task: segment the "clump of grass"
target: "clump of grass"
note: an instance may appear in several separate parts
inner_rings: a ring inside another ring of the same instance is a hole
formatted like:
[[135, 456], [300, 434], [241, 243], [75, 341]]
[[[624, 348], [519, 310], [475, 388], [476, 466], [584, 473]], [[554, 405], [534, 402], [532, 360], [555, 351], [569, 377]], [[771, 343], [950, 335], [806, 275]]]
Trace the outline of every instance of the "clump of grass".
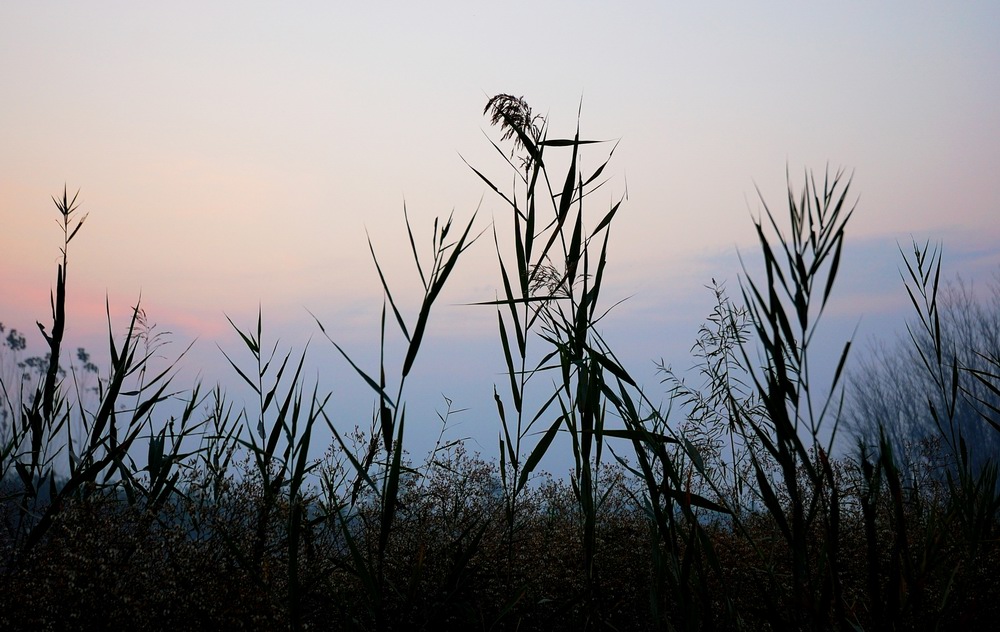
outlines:
[[[0, 451], [0, 474], [6, 484], [12, 468], [19, 480], [4, 500], [13, 515], [6, 523], [5, 541], [13, 569], [41, 542], [68, 501], [84, 499], [99, 489], [120, 490], [131, 505], [140, 502], [153, 511], [164, 503], [176, 478], [173, 468], [181, 459], [179, 448], [181, 439], [194, 431], [188, 409], [176, 429], [174, 424], [154, 432], [151, 410], [171, 395], [172, 366], [152, 376], [145, 371], [151, 354], [148, 347], [142, 355], [139, 332], [142, 310], [136, 305], [120, 347], [115, 342], [108, 309], [111, 373], [99, 383], [97, 411], [86, 411], [77, 391], [76, 411], [62, 382], [61, 355], [66, 326], [68, 247], [82, 227], [86, 217], [78, 218], [78, 194], [70, 198], [65, 188], [61, 198], [54, 198], [63, 239], [52, 300], [52, 329], [37, 323], [48, 348], [46, 371], [33, 394], [19, 397], [20, 411], [13, 406], [12, 386], [0, 380], [9, 416], [17, 420]], [[145, 431], [149, 433], [148, 461], [143, 474], [130, 462], [129, 451]], [[77, 414], [82, 427], [75, 437], [70, 419]], [[164, 452], [168, 435], [173, 441], [170, 452]], [[60, 455], [66, 458], [61, 470], [56, 464]]]

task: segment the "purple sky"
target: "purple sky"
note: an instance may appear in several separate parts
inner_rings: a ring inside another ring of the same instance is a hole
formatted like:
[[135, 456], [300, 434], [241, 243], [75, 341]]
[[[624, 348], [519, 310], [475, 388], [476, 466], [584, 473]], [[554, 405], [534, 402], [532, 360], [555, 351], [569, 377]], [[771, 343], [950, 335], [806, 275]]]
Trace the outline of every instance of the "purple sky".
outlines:
[[[364, 241], [367, 229], [403, 304], [415, 315], [420, 284], [409, 262], [402, 206], [428, 244], [432, 218], [452, 211], [463, 221], [482, 203], [477, 227], [507, 220], [505, 206], [485, 189], [460, 157], [505, 182], [508, 176], [483, 134], [485, 97], [502, 91], [522, 95], [550, 120], [553, 135], [572, 135], [582, 97], [582, 130], [588, 138], [622, 139], [609, 169], [613, 179], [592, 204], [603, 207], [629, 189], [614, 231], [606, 298], [632, 297], [607, 319], [607, 334], [655, 391], [654, 359], [680, 366], [712, 299], [703, 287], [714, 276], [737, 292], [737, 250], [755, 258], [751, 213], [758, 211], [755, 184], [776, 209], [783, 208], [786, 165], [798, 186], [804, 168], [844, 167], [855, 172], [853, 191], [860, 200], [831, 317], [831, 335], [886, 335], [906, 312], [896, 242], [943, 240], [947, 272], [984, 280], [1000, 263], [995, 185], [1000, 173], [1000, 5], [990, 2], [949, 4], [912, 2], [758, 3], [569, 2], [484, 4], [438, 1], [366, 7], [353, 3], [5, 3], [0, 16], [0, 321], [27, 331], [36, 350], [42, 344], [32, 324], [46, 316], [60, 240], [49, 195], [78, 187], [88, 221], [70, 250], [70, 338], [102, 352], [105, 296], [119, 325], [140, 293], [151, 320], [172, 333], [176, 351], [199, 339], [185, 366], [210, 382], [231, 378], [215, 345], [238, 347], [224, 314], [247, 326], [262, 305], [267, 331], [293, 347], [319, 334], [305, 308], [320, 316], [330, 333], [361, 358], [372, 359], [382, 293]], [[485, 453], [495, 452], [492, 386], [502, 368], [493, 311], [457, 305], [492, 298], [499, 282], [491, 243], [486, 239], [471, 251], [442, 299], [410, 395], [417, 412], [431, 418], [442, 392], [470, 409], [457, 433], [481, 436]], [[371, 402], [324, 341], [316, 340], [314, 364], [344, 411], [365, 411]], [[584, 151], [584, 165], [597, 166], [606, 147]], [[414, 435], [433, 434], [414, 423]]]

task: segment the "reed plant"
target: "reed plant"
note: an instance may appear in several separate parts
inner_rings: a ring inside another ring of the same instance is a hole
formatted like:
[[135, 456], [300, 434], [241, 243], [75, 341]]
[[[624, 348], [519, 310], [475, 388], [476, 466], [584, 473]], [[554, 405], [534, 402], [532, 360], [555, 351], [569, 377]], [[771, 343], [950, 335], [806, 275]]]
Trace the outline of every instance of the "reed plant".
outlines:
[[[975, 567], [982, 563], [982, 544], [996, 537], [1000, 507], [1000, 490], [997, 485], [997, 456], [989, 455], [976, 463], [966, 436], [967, 429], [957, 419], [962, 398], [972, 399], [971, 380], [992, 386], [990, 372], [962, 365], [954, 345], [943, 333], [939, 296], [942, 256], [940, 248], [914, 242], [911, 257], [902, 252], [905, 266], [904, 284], [916, 314], [916, 323], [907, 323], [907, 331], [922, 364], [917, 369], [925, 372], [934, 387], [925, 395], [927, 408], [938, 432], [937, 438], [945, 458], [943, 495], [928, 495], [920, 480], [910, 481], [909, 489], [904, 488], [905, 477], [899, 471], [913, 465], [895, 457], [884, 420], [874, 420], [881, 438], [879, 446], [881, 470], [876, 469], [874, 475], [883, 474], [892, 499], [895, 539], [889, 575], [887, 609], [875, 613], [881, 618], [875, 622], [896, 625], [922, 617], [927, 618], [938, 626], [946, 626], [956, 610], [964, 608], [963, 596], [954, 589], [964, 571], [962, 563]], [[996, 412], [987, 406], [979, 411], [985, 425], [997, 429]], [[959, 563], [955, 557], [956, 548], [962, 552]], [[930, 340], [929, 347], [921, 343]]]
[[[513, 251], [505, 256], [496, 227], [494, 237], [503, 289], [497, 299], [479, 304], [496, 307], [499, 333], [507, 375], [506, 398], [493, 388], [501, 429], [499, 434], [500, 472], [506, 511], [508, 583], [512, 608], [525, 593], [514, 570], [519, 548], [520, 498], [540, 462], [561, 432], [568, 438], [573, 459], [572, 487], [579, 509], [582, 551], [580, 566], [585, 588], [581, 594], [565, 596], [564, 608], [583, 607], [583, 626], [601, 623], [607, 615], [597, 554], [597, 518], [610, 490], [599, 486], [608, 411], [606, 373], [635, 384], [605, 345], [595, 325], [607, 314], [599, 309], [611, 225], [625, 199], [624, 195], [596, 216], [584, 209], [584, 200], [609, 182], [604, 173], [616, 146], [589, 172], [582, 167], [581, 149], [599, 142], [580, 138], [579, 123], [573, 138], [549, 138], [547, 120], [535, 114], [524, 99], [503, 93], [490, 98], [484, 111], [502, 132], [501, 141], [513, 140], [513, 149], [508, 152], [493, 143], [514, 176], [514, 187], [504, 192], [495, 180], [472, 168], [487, 185], [501, 197], [512, 217]], [[548, 161], [552, 151], [569, 152], [565, 173], [554, 173]], [[529, 383], [541, 381], [543, 375], [551, 375], [551, 385], [529, 394]], [[529, 353], [529, 344], [536, 335], [543, 348]], [[527, 408], [526, 401], [540, 401], [536, 408]]]
[[[775, 600], [767, 605], [776, 624], [817, 627], [829, 620], [843, 621], [846, 615], [841, 579], [840, 542], [841, 498], [830, 461], [842, 400], [840, 380], [851, 342], [843, 345], [830, 385], [816, 388], [811, 379], [809, 350], [838, 273], [846, 227], [854, 209], [847, 204], [849, 183], [840, 172], [824, 178], [821, 189], [809, 175], [797, 200], [789, 185], [788, 210], [790, 233], [785, 238], [765, 202], [766, 225], [763, 218], [754, 221], [764, 261], [765, 283], [747, 276], [742, 288], [744, 300], [750, 311], [756, 341], [762, 349], [763, 368], [752, 371], [752, 381], [766, 412], [764, 419], [744, 415], [735, 420], [745, 434], [754, 436], [777, 466], [785, 503], [779, 501], [778, 487], [754, 452], [751, 459], [761, 500], [783, 536], [790, 550], [791, 589], [786, 601]], [[775, 589], [784, 584], [771, 560], [765, 557], [771, 584]], [[824, 549], [820, 556], [810, 555], [810, 541], [819, 531]], [[767, 225], [779, 235], [776, 249], [764, 229]], [[746, 366], [753, 366], [748, 345], [743, 345]]]
[[[283, 600], [291, 627], [298, 630], [301, 626], [302, 577], [299, 571], [302, 540], [310, 537], [310, 531], [317, 523], [309, 513], [305, 487], [307, 477], [318, 464], [308, 456], [314, 427], [322, 417], [330, 395], [320, 395], [318, 383], [309, 391], [301, 377], [308, 347], [300, 354], [297, 362], [291, 365], [292, 351], [279, 354], [277, 341], [270, 349], [263, 347], [262, 315], [258, 309], [256, 330], [242, 330], [229, 320], [252, 357], [252, 369], [244, 370], [223, 350], [224, 355], [238, 375], [255, 393], [258, 405], [254, 413], [255, 421], [246, 417], [247, 432], [236, 435], [240, 444], [249, 451], [254, 467], [253, 473], [260, 486], [260, 499], [254, 516], [253, 536], [247, 548], [231, 538], [228, 542], [234, 555], [263, 587], [273, 588], [268, 576], [268, 546], [279, 546], [283, 551], [287, 566], [285, 596]], [[284, 523], [279, 531], [286, 536], [275, 543], [271, 539], [275, 517]], [[214, 457], [218, 458], [219, 450], [213, 448]], [[288, 369], [295, 367], [289, 377]], [[218, 432], [216, 436], [229, 436]]]
[[[377, 372], [363, 370], [341, 346], [329, 336], [323, 324], [315, 319], [321, 331], [373, 392], [375, 400], [371, 441], [366, 453], [355, 453], [348, 446], [328, 415], [319, 410], [352, 466], [354, 481], [349, 503], [338, 507], [331, 518], [338, 521], [341, 534], [349, 549], [350, 557], [342, 566], [359, 579], [370, 626], [379, 631], [390, 628], [388, 600], [405, 595], [408, 603], [415, 598], [414, 592], [387, 577], [388, 553], [399, 503], [400, 488], [410, 470], [403, 462], [406, 409], [403, 401], [404, 387], [421, 346], [432, 309], [462, 255], [476, 239], [471, 233], [475, 215], [464, 228], [459, 227], [453, 232], [453, 217], [434, 221], [431, 263], [424, 271], [409, 220], [403, 209], [414, 262], [422, 282], [424, 295], [415, 320], [409, 328], [396, 302], [370, 240], [370, 250], [384, 290], [380, 327], [380, 360]], [[366, 486], [375, 497], [378, 508], [377, 543], [373, 550], [366, 550], [354, 527], [355, 511], [362, 486]], [[396, 324], [406, 343], [406, 353], [400, 370], [394, 397], [389, 394], [385, 359], [387, 307], [391, 309]], [[471, 542], [474, 550], [476, 534], [466, 532], [459, 535], [457, 546]], [[408, 581], [411, 587], [418, 585], [421, 568], [416, 564]], [[456, 557], [459, 572], [467, 553]], [[365, 622], [359, 621], [358, 626], [365, 627]]]
[[[190, 422], [191, 407], [187, 408], [178, 423], [154, 430], [151, 412], [157, 404], [171, 397], [172, 365], [151, 375], [146, 372], [153, 352], [142, 344], [138, 329], [142, 324], [142, 309], [136, 304], [121, 344], [116, 344], [108, 306], [110, 373], [98, 383], [98, 404], [96, 410], [85, 410], [78, 388], [75, 403], [62, 382], [61, 355], [67, 321], [66, 306], [69, 243], [77, 236], [87, 216], [79, 218], [78, 194], [70, 198], [65, 187], [61, 198], [53, 197], [63, 238], [52, 301], [52, 328], [37, 324], [48, 348], [46, 371], [33, 393], [12, 398], [12, 392], [21, 386], [0, 382], [9, 417], [16, 420], [2, 448], [0, 474], [6, 484], [11, 467], [17, 473], [17, 484], [4, 500], [7, 511], [5, 541], [10, 569], [24, 562], [44, 537], [68, 501], [84, 500], [98, 491], [124, 494], [130, 504], [139, 503], [153, 511], [164, 503], [177, 479], [176, 465], [184, 458], [179, 449], [183, 438], [196, 430]], [[147, 463], [143, 468], [136, 467], [128, 454], [140, 438], [148, 440]], [[81, 424], [75, 437], [71, 420], [75, 416]]]

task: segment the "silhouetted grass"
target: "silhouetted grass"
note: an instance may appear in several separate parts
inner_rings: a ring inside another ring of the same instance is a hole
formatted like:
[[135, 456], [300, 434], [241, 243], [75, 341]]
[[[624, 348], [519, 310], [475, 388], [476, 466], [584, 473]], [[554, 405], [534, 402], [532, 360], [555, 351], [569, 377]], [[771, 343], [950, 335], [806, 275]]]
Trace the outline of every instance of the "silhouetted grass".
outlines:
[[[930, 372], [941, 396], [929, 399], [940, 435], [922, 446], [924, 460], [904, 461], [887, 438], [840, 456], [833, 453], [843, 394], [838, 381], [851, 344], [844, 344], [831, 385], [813, 382], [810, 349], [835, 283], [849, 219], [848, 184], [840, 173], [789, 192], [787, 216], [766, 207], [754, 224], [763, 260], [763, 279], [745, 274], [736, 303], [713, 281], [717, 303], [694, 347], [704, 385], [692, 387], [665, 369], [672, 406], [663, 410], [631, 376], [599, 331], [610, 232], [625, 197], [595, 212], [590, 206], [615, 146], [591, 173], [581, 170], [580, 152], [597, 141], [550, 137], [548, 123], [519, 98], [497, 94], [484, 110], [512, 150], [494, 144], [514, 185], [473, 169], [508, 208], [512, 235], [491, 229], [500, 266], [497, 296], [479, 304], [495, 310], [506, 375], [494, 388], [499, 452], [494, 460], [470, 453], [461, 441], [440, 444], [420, 463], [406, 452], [406, 392], [435, 303], [476, 236], [474, 222], [435, 221], [429, 259], [423, 258], [408, 217], [403, 215], [424, 297], [412, 318], [398, 302], [370, 243], [384, 295], [378, 367], [367, 367], [317, 318], [318, 327], [373, 396], [371, 425], [351, 429], [333, 424], [331, 395], [302, 376], [306, 356], [267, 341], [261, 313], [249, 328], [232, 322], [243, 348], [222, 351], [256, 404], [238, 411], [221, 389], [172, 391], [173, 368], [152, 370], [157, 341], [138, 304], [121, 340], [109, 330], [110, 367], [99, 381], [96, 406], [87, 406], [61, 371], [68, 245], [79, 232], [76, 197], [55, 199], [63, 233], [50, 328], [41, 327], [49, 354], [31, 391], [0, 371], [5, 424], [0, 442], [0, 626], [11, 629], [283, 629], [432, 630], [987, 629], [999, 613], [997, 459], [973, 469], [964, 435], [952, 421], [957, 398], [975, 397], [967, 379], [996, 392], [1000, 363], [990, 349], [981, 351], [997, 370], [962, 368], [943, 347], [936, 300], [940, 253], [916, 247], [904, 279], [925, 335], [932, 341], [913, 370]], [[574, 460], [566, 479], [539, 472], [542, 457], [563, 441]], [[386, 335], [401, 336], [407, 352], [398, 368], [385, 363]], [[329, 428], [334, 439], [321, 458], [311, 457], [317, 422]], [[9, 362], [25, 349], [23, 339], [10, 333], [0, 361]], [[979, 401], [983, 422], [1000, 429], [996, 410]], [[163, 413], [167, 399], [182, 401], [181, 413]]]

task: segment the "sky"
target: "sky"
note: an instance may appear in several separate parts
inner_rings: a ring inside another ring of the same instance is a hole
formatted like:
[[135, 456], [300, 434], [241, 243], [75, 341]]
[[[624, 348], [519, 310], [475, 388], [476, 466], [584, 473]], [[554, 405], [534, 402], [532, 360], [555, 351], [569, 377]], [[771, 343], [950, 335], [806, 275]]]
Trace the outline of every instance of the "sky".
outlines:
[[[653, 393], [659, 388], [656, 360], [684, 369], [692, 363], [688, 350], [713, 301], [705, 286], [714, 278], [738, 289], [739, 258], [756, 256], [752, 220], [761, 210], [757, 190], [773, 209], [783, 209], [787, 176], [799, 188], [804, 171], [847, 170], [858, 208], [849, 226], [845, 259], [829, 313], [831, 350], [852, 333], [858, 341], [892, 335], [907, 314], [898, 247], [927, 239], [944, 245], [946, 272], [985, 283], [1000, 263], [1000, 208], [994, 191], [1000, 166], [1000, 5], [994, 2], [689, 3], [669, 2], [512, 2], [504, 3], [180, 2], [2, 3], [0, 16], [0, 321], [29, 333], [29, 349], [43, 346], [33, 323], [47, 318], [61, 239], [50, 195], [78, 191], [87, 221], [69, 251], [69, 338], [100, 355], [106, 344], [106, 304], [117, 331], [138, 299], [160, 331], [169, 331], [173, 354], [196, 342], [182, 363], [186, 376], [240, 390], [218, 347], [238, 356], [239, 342], [226, 317], [247, 328], [262, 310], [266, 338], [299, 350], [310, 337], [311, 367], [334, 397], [345, 425], [366, 415], [371, 402], [361, 383], [319, 333], [310, 311], [343, 347], [374, 371], [382, 290], [367, 247], [370, 237], [402, 309], [415, 319], [421, 288], [409, 254], [403, 207], [424, 247], [429, 245], [433, 219], [453, 213], [460, 224], [476, 214], [476, 231], [509, 225], [509, 213], [465, 163], [503, 182], [511, 177], [487, 138], [499, 138], [481, 112], [490, 94], [523, 95], [558, 137], [572, 135], [579, 119], [583, 137], [619, 142], [607, 172], [612, 179], [592, 203], [601, 208], [628, 193], [613, 230], [605, 297], [625, 300], [606, 321], [605, 334]], [[473, 438], [487, 457], [496, 452], [492, 386], [504, 382], [494, 311], [466, 304], [494, 298], [500, 279], [490, 238], [470, 249], [432, 315], [427, 352], [418, 360], [408, 395], [420, 420], [411, 424], [416, 452], [437, 436], [434, 416], [448, 396], [463, 412], [448, 432]], [[582, 164], [596, 168], [612, 145], [587, 146]]]

